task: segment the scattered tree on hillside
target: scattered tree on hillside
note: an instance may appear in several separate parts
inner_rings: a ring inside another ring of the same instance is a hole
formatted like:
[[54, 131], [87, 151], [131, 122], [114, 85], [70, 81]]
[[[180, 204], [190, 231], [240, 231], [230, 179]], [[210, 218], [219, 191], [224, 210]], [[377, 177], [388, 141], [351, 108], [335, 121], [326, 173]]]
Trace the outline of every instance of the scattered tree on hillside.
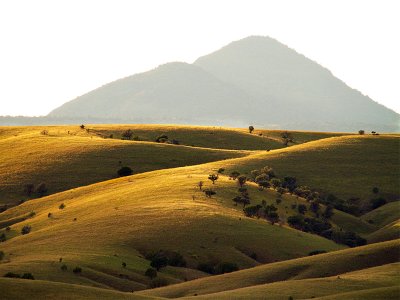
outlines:
[[40, 197], [44, 196], [44, 195], [48, 190], [46, 184], [43, 182], [39, 184], [36, 188], [36, 192]]
[[281, 186], [281, 180], [277, 178], [272, 178], [270, 182], [271, 184], [275, 189]]
[[61, 203], [59, 207], [60, 210], [64, 209], [66, 206], [64, 203]]
[[159, 269], [167, 266], [168, 264], [168, 258], [164, 255], [161, 253], [157, 253], [151, 260], [151, 264], [150, 262], [151, 267], [155, 268], [158, 272], [159, 270]]
[[211, 198], [213, 194], [214, 196], [216, 193], [216, 192], [210, 189], [206, 189], [208, 190], [204, 190], [204, 192], [206, 196], [206, 197]]
[[215, 184], [215, 181], [218, 180], [219, 177], [217, 173], [217, 175], [215, 174], [210, 174], [208, 177], [208, 179], [212, 181], [212, 184]]
[[161, 135], [157, 137], [155, 141], [158, 143], [166, 143], [164, 142], [168, 141], [168, 136], [166, 135]]
[[283, 178], [282, 187], [287, 189], [291, 192], [293, 192], [296, 187], [296, 179], [297, 178], [288, 176]]
[[322, 215], [325, 219], [330, 219], [334, 214], [333, 210], [333, 206], [331, 205], [327, 205], [325, 208], [325, 209]]
[[122, 139], [125, 139], [130, 140], [132, 138], [133, 132], [129, 129], [125, 131], [122, 133]]
[[237, 177], [238, 183], [240, 187], [244, 187], [243, 186], [246, 182], [247, 181], [247, 177], [245, 175], [241, 175]]
[[249, 128], [249, 132], [250, 134], [254, 131], [254, 127], [253, 126], [249, 126], [248, 130]]
[[133, 174], [133, 170], [129, 167], [125, 166], [121, 168], [117, 171], [118, 176], [121, 177], [125, 176], [129, 176]]
[[221, 174], [226, 170], [223, 168], [219, 168], [217, 172], [217, 173]]
[[289, 143], [293, 143], [294, 141], [292, 135], [287, 131], [281, 133], [281, 136], [284, 146], [288, 146]]
[[126, 268], [127, 265], [126, 262], [122, 262], [122, 267], [125, 268]]
[[35, 189], [35, 188], [34, 184], [30, 183], [28, 184], [26, 184], [24, 188], [24, 190], [25, 194], [29, 197], [31, 196]]
[[85, 129], [85, 125], [81, 124], [83, 125], [80, 125], [81, 130], [82, 129]]
[[31, 232], [31, 227], [30, 225], [26, 225], [24, 226], [23, 226], [21, 230], [21, 234], [23, 235], [27, 234]]
[[238, 171], [233, 171], [232, 173], [231, 171], [230, 178], [233, 178], [231, 179], [236, 180], [238, 176], [239, 178], [240, 174]]
[[203, 185], [204, 185], [203, 181], [199, 181], [198, 184], [199, 189], [202, 190]]
[[5, 233], [1, 233], [3, 234], [0, 234], [0, 242], [5, 242], [6, 241], [6, 237]]
[[73, 273], [78, 274], [82, 273], [82, 268], [77, 266], [73, 269]]
[[365, 133], [365, 131], [364, 130], [360, 130], [358, 131], [359, 135], [364, 135]]
[[302, 204], [299, 204], [297, 207], [298, 212], [302, 215], [304, 215], [307, 210], [307, 209], [306, 205]]

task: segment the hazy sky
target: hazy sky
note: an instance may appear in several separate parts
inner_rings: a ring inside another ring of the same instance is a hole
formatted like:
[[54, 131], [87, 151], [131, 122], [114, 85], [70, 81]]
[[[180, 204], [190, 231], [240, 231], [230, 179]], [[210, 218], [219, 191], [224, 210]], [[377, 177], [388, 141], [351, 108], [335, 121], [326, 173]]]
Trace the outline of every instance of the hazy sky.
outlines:
[[104, 1], [94, 0], [36, 1], [1, 0], [0, 8], [0, 115], [44, 115], [65, 102], [113, 80], [148, 70], [170, 61], [183, 61], [191, 63], [198, 57], [216, 50], [232, 41], [251, 35], [266, 35], [274, 38], [330, 69], [332, 73], [349, 85], [388, 107], [400, 113], [400, 43], [399, 39], [400, 17], [400, 1], [394, 0], [357, 1], [353, 0], [316, 1], [298, 0], [291, 1], [241, 0], [158, 0]]

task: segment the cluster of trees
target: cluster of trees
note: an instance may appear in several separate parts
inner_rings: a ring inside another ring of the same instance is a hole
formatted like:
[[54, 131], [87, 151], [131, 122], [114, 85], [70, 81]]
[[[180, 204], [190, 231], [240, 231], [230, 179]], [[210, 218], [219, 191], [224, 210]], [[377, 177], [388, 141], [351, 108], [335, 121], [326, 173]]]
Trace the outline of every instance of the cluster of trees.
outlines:
[[239, 269], [236, 263], [228, 262], [209, 261], [207, 262], [202, 262], [198, 264], [197, 269], [203, 272], [215, 275], [233, 272], [239, 270]]
[[162, 268], [167, 266], [167, 265], [179, 267], [186, 267], [186, 261], [183, 256], [179, 253], [175, 251], [159, 250], [160, 251], [148, 253], [145, 257], [147, 257], [145, 258], [151, 261], [150, 266], [158, 271]]
[[24, 188], [24, 193], [29, 197], [31, 197], [35, 195], [35, 194], [39, 197], [41, 197], [45, 195], [48, 190], [46, 184], [43, 182], [35, 186], [34, 184], [30, 183], [25, 185]]
[[277, 210], [279, 209], [272, 204], [268, 205], [265, 200], [263, 200], [261, 206], [260, 204], [246, 207], [243, 210], [246, 216], [251, 217], [263, 218], [270, 222], [273, 225], [278, 222], [280, 221], [279, 214], [278, 216]]
[[350, 231], [343, 231], [342, 229], [338, 230], [333, 228], [328, 219], [324, 217], [320, 218], [306, 217], [301, 214], [299, 214], [292, 216], [288, 217], [287, 221], [290, 226], [296, 229], [306, 232], [313, 233], [334, 241], [337, 243], [344, 244], [350, 247], [354, 247], [364, 245], [366, 244], [366, 240], [355, 233]]

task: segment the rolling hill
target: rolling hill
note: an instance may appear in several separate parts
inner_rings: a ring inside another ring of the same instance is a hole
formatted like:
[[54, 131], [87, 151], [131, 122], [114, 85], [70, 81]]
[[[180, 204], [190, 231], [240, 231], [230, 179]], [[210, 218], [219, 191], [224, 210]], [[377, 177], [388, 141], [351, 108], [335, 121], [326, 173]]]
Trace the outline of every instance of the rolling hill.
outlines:
[[298, 130], [331, 131], [335, 130], [355, 132], [359, 130], [392, 132], [399, 130], [399, 115], [349, 87], [321, 66], [275, 40], [267, 37], [249, 37], [230, 44], [215, 52], [200, 58], [192, 64], [176, 62], [162, 65], [153, 70], [114, 81], [64, 104], [51, 112], [48, 118], [81, 118], [82, 122], [95, 118], [101, 119], [108, 123], [107, 119], [138, 123], [208, 124], [241, 127], [252, 124], [260, 127], [293, 129]]
[[[0, 236], [4, 234], [5, 240], [0, 245], [4, 256], [0, 262], [0, 275], [10, 272], [19, 274], [32, 273], [36, 281], [0, 277], [0, 289], [7, 289], [6, 297], [23, 297], [30, 291], [39, 297], [57, 297], [74, 298], [77, 294], [93, 298], [190, 297], [227, 298], [269, 294], [274, 297], [283, 289], [292, 297], [349, 297], [355, 293], [390, 296], [396, 293], [393, 282], [397, 280], [399, 240], [385, 241], [397, 238], [388, 227], [397, 220], [394, 211], [399, 193], [396, 183], [399, 167], [397, 158], [399, 139], [397, 135], [364, 136], [335, 133], [291, 132], [293, 139], [290, 147], [283, 147], [280, 131], [255, 130], [252, 135], [246, 129], [165, 125], [86, 125], [85, 129], [74, 126], [21, 127], [0, 128], [1, 171], [2, 181], [15, 186], [8, 189], [3, 182], [3, 189], [11, 199], [18, 199], [21, 181], [45, 180], [49, 187], [48, 195], [27, 201], [0, 213]], [[245, 183], [252, 204], [274, 205], [281, 221], [272, 225], [263, 218], [246, 217], [240, 205], [235, 206], [232, 200], [238, 193], [238, 183], [228, 176], [234, 169], [250, 177], [250, 171], [272, 165], [278, 177], [295, 176], [299, 183], [344, 199], [359, 197], [362, 207], [374, 196], [384, 197], [391, 202], [360, 217], [336, 210], [330, 220], [334, 229], [355, 232], [374, 244], [350, 249], [320, 236], [293, 229], [286, 224], [288, 217], [297, 214], [298, 204], [306, 205], [305, 217], [313, 217], [308, 200], [289, 193], [279, 194], [272, 188], [260, 189], [253, 180]], [[186, 264], [162, 267], [154, 280], [144, 275], [150, 264], [151, 256], [159, 251], [183, 259]], [[216, 270], [224, 265], [235, 265], [240, 271], [211, 277], [200, 265], [211, 266]], [[125, 163], [134, 169], [135, 175], [116, 178], [116, 170]], [[131, 129], [136, 140], [120, 140], [126, 129]], [[207, 177], [219, 170], [219, 177], [214, 184]], [[161, 135], [168, 135], [166, 143], [154, 142]], [[164, 288], [142, 291], [152, 286], [170, 284]], [[208, 199], [203, 190], [212, 190], [217, 193]], [[371, 193], [374, 186], [380, 187], [378, 194]], [[81, 273], [72, 272], [75, 267], [83, 268]], [[313, 252], [329, 252], [324, 254], [309, 256]], [[20, 234], [27, 225], [30, 233]], [[172, 144], [172, 140], [179, 141], [179, 145]]]

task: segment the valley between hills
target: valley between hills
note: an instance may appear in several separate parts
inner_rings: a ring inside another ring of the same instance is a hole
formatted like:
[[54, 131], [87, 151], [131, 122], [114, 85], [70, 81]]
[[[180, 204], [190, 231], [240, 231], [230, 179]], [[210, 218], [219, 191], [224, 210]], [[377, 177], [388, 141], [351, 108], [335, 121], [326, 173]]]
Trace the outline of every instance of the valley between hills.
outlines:
[[1, 126], [0, 134], [0, 299], [7, 299], [312, 299], [398, 299], [400, 294], [399, 282], [400, 174], [400, 134], [293, 131], [181, 125], [85, 125], [80, 126]]

